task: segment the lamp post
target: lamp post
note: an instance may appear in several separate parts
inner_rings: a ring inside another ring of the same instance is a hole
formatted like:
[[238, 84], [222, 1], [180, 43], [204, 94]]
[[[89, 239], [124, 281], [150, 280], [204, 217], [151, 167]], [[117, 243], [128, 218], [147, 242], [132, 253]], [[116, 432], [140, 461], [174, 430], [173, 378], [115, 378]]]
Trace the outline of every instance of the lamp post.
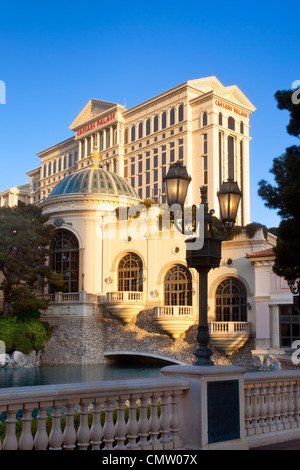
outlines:
[[[212, 220], [213, 210], [209, 211], [207, 200], [207, 186], [200, 187], [201, 198], [201, 202], [204, 206], [204, 217], [203, 244], [201, 249], [194, 249], [195, 238], [186, 240], [186, 257], [187, 265], [197, 270], [199, 277], [199, 318], [197, 340], [199, 347], [195, 354], [196, 358], [195, 365], [208, 366], [214, 365], [211, 359], [212, 351], [208, 348], [209, 338], [209, 331], [207, 317], [207, 299], [208, 285], [207, 287], [208, 274], [210, 270], [219, 267], [221, 258], [221, 243], [228, 238], [229, 233], [234, 226], [239, 204], [242, 194], [238, 187], [237, 183], [230, 180], [222, 185], [217, 195], [219, 202], [222, 226], [217, 227], [218, 235], [213, 227]], [[177, 162], [171, 165], [168, 173], [164, 179], [168, 204], [170, 206], [178, 202], [183, 208], [184, 200], [181, 199], [183, 194], [185, 199], [188, 187], [191, 180], [187, 173], [186, 169], [181, 162]]]

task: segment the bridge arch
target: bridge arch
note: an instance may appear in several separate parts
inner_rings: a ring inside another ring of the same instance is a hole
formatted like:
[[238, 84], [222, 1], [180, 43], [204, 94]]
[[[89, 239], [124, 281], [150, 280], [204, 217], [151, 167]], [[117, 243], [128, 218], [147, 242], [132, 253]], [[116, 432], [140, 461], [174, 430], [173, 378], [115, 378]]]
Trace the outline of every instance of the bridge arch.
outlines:
[[172, 357], [166, 356], [161, 355], [153, 353], [149, 353], [133, 351], [108, 351], [104, 353], [104, 358], [118, 361], [122, 361], [126, 360], [130, 361], [143, 362], [161, 363], [162, 366], [173, 365], [187, 365], [187, 364]]

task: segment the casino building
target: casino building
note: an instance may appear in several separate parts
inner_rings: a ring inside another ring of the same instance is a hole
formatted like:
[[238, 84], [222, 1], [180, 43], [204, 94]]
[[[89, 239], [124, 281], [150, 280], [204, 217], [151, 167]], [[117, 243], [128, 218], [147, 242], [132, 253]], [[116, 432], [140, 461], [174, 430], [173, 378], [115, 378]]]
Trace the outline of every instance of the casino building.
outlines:
[[[238, 183], [242, 196], [237, 219], [241, 232], [233, 239], [223, 243], [221, 267], [209, 273], [209, 316], [211, 343], [219, 360], [239, 364], [250, 350], [252, 355], [281, 357], [296, 337], [293, 300], [287, 285], [272, 272], [276, 239], [272, 234], [264, 234], [262, 228], [249, 234], [250, 213], [249, 155], [250, 131], [250, 116], [256, 109], [237, 86], [225, 87], [215, 76], [188, 81], [130, 109], [116, 103], [91, 99], [70, 126], [74, 136], [39, 153], [40, 166], [27, 173], [31, 183], [20, 188], [13, 188], [0, 194], [0, 205], [14, 205], [18, 199], [40, 205], [58, 230], [51, 246], [53, 253], [50, 262], [56, 271], [65, 273], [66, 292], [42, 292], [49, 299], [49, 308], [42, 316], [55, 325], [55, 333], [44, 356], [46, 362], [59, 363], [64, 361], [86, 363], [102, 362], [109, 355], [130, 353], [161, 356], [184, 362], [191, 362], [198, 316], [198, 286], [197, 273], [187, 267], [185, 257], [185, 236], [159, 224], [159, 214], [147, 209], [144, 214], [134, 212], [137, 205], [147, 201], [156, 202], [156, 208], [167, 202], [163, 180], [171, 163], [182, 160], [192, 178], [186, 201], [187, 205], [200, 204], [200, 186], [207, 186], [209, 208], [218, 211], [217, 191], [224, 180], [232, 178]], [[75, 342], [61, 339], [72, 329]], [[126, 207], [126, 217], [119, 216]]]

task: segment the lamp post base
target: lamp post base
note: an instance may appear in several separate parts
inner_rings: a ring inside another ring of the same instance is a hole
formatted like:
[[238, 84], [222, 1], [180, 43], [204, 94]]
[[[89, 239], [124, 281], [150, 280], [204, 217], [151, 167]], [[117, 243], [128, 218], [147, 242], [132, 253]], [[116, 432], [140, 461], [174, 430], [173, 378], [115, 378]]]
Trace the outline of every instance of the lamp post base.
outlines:
[[213, 366], [214, 364], [212, 360], [211, 359], [213, 352], [209, 349], [208, 345], [209, 341], [209, 336], [208, 327], [203, 325], [199, 325], [198, 328], [198, 332], [197, 339], [199, 346], [198, 350], [193, 354], [196, 356], [196, 362], [195, 360], [194, 365], [203, 366]]

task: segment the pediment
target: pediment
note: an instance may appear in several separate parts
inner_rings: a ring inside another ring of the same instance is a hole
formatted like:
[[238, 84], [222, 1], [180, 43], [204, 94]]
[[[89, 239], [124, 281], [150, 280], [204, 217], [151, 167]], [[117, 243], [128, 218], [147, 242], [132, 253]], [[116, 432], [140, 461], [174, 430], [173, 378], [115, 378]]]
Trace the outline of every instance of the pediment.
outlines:
[[89, 121], [95, 117], [112, 108], [116, 106], [116, 103], [109, 102], [95, 99], [91, 99], [86, 105], [73, 122], [70, 126], [70, 129], [73, 130]]
[[235, 85], [227, 87], [223, 87], [223, 89], [218, 89], [217, 94], [221, 97], [237, 104], [248, 109], [252, 112], [256, 110], [256, 108], [244, 94], [236, 85]]

